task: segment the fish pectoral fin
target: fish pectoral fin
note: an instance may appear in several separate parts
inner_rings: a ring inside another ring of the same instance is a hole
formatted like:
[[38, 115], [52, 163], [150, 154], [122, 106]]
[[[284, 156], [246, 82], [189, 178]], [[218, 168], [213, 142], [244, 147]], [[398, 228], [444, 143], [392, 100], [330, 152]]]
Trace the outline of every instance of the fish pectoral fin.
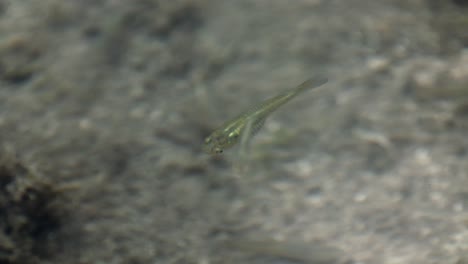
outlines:
[[250, 140], [253, 134], [253, 130], [256, 123], [255, 120], [250, 118], [251, 119], [248, 119], [246, 124], [240, 135], [240, 141], [239, 156], [241, 160], [246, 158], [249, 146]]
[[244, 128], [241, 132], [240, 137], [241, 148], [245, 148], [247, 146], [250, 139], [254, 132], [253, 130], [255, 129], [255, 120], [251, 119], [248, 119]]
[[263, 126], [265, 122], [266, 118], [264, 117], [257, 120], [252, 120], [251, 123], [252, 123], [251, 126], [249, 133], [250, 136], [252, 136], [258, 133], [258, 132]]

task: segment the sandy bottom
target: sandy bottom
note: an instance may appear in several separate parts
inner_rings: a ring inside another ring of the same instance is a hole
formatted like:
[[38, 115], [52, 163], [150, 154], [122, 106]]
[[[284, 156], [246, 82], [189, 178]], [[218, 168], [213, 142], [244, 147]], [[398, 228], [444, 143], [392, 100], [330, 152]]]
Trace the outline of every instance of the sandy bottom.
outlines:
[[[464, 1], [370, 0], [118, 0], [81, 1], [39, 0], [4, 0], [0, 2], [0, 144], [3, 149], [0, 155], [0, 263], [13, 264], [46, 263], [108, 264], [179, 263], [269, 263], [468, 264], [468, 71], [468, 8]], [[236, 147], [214, 157], [202, 152], [203, 139], [219, 125], [266, 98], [271, 97], [319, 74], [330, 80], [322, 90], [304, 93], [270, 116], [243, 155]]]

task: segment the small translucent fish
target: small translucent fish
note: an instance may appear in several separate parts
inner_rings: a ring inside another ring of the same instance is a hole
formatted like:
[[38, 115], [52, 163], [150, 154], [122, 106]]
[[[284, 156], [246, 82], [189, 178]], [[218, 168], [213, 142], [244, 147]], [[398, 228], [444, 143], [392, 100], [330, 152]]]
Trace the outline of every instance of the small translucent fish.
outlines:
[[[204, 146], [204, 151], [213, 154], [222, 153], [224, 149], [230, 148], [237, 143], [242, 135], [249, 138], [253, 135], [262, 127], [265, 120], [271, 113], [296, 96], [306, 90], [319, 87], [328, 82], [327, 77], [314, 77], [304, 82], [298, 86], [264, 101], [254, 108], [239, 115], [221, 126], [205, 139]], [[243, 135], [245, 131], [250, 135]]]

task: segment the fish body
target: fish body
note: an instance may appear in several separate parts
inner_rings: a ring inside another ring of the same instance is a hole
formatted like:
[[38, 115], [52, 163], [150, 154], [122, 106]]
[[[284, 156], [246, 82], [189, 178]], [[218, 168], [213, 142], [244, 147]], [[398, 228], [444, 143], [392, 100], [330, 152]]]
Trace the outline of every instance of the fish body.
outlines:
[[223, 124], [205, 139], [204, 146], [205, 152], [213, 154], [222, 153], [224, 149], [230, 148], [238, 142], [241, 136], [246, 130], [248, 128], [249, 137], [256, 133], [263, 125], [266, 118], [274, 111], [286, 103], [299, 94], [306, 90], [319, 87], [327, 82], [329, 80], [324, 77], [316, 77], [307, 80], [298, 86], [266, 100], [262, 102], [257, 106], [237, 116], [231, 120]]

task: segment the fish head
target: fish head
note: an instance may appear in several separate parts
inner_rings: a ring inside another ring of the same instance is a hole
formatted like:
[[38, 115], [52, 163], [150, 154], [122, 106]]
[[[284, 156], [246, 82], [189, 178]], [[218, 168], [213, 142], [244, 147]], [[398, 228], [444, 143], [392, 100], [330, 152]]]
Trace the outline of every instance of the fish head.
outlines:
[[225, 141], [225, 137], [223, 135], [219, 133], [213, 132], [212, 134], [205, 138], [204, 144], [203, 148], [204, 152], [211, 154], [219, 154], [223, 152], [223, 147]]
[[225, 149], [230, 147], [236, 143], [237, 137], [237, 136], [233, 137], [232, 135], [224, 133], [224, 131], [215, 131], [205, 139], [203, 148], [206, 153], [213, 154], [218, 154], [222, 153]]

